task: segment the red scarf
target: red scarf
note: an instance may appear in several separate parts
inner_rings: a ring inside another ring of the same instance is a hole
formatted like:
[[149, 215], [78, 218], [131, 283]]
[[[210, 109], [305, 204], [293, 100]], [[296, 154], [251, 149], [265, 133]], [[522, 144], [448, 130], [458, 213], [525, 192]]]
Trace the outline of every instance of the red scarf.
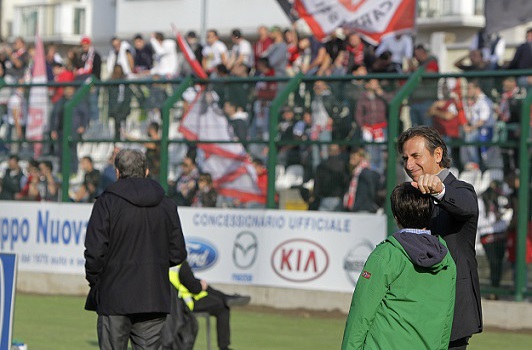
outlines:
[[370, 164], [366, 159], [362, 159], [359, 163], [353, 170], [353, 176], [350, 182], [348, 192], [344, 195], [343, 202], [344, 207], [348, 209], [348, 210], [352, 210], [354, 206], [358, 184], [358, 180], [361, 172], [365, 169], [370, 167]]

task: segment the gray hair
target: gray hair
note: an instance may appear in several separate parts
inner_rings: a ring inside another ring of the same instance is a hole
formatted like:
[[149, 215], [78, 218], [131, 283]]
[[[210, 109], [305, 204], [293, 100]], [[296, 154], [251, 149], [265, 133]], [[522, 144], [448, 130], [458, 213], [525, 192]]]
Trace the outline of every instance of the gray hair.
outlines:
[[144, 154], [138, 150], [130, 149], [121, 149], [115, 157], [114, 164], [119, 173], [119, 177], [122, 179], [129, 178], [142, 178], [146, 177], [147, 164], [147, 160]]

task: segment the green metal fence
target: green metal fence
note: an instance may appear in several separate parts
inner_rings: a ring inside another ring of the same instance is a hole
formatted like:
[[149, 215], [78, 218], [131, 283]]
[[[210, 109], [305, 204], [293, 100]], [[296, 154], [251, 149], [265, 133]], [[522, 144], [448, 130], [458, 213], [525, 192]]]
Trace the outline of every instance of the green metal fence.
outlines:
[[[274, 98], [269, 103], [269, 113], [268, 138], [251, 138], [246, 141], [246, 145], [256, 144], [267, 148], [267, 163], [268, 176], [267, 208], [276, 208], [276, 179], [274, 175], [278, 164], [278, 148], [288, 145], [319, 146], [330, 144], [337, 144], [345, 147], [375, 144], [385, 146], [388, 151], [386, 161], [386, 200], [384, 211], [387, 216], [388, 233], [394, 232], [395, 226], [390, 208], [389, 195], [398, 181], [396, 168], [398, 163], [396, 147], [397, 138], [402, 130], [400, 116], [413, 94], [427, 90], [441, 78], [478, 79], [484, 81], [489, 88], [499, 89], [501, 80], [509, 76], [516, 77], [532, 75], [532, 71], [502, 71], [474, 72], [458, 74], [428, 74], [421, 69], [410, 75], [390, 74], [374, 74], [356, 77], [350, 76], [311, 77], [300, 75], [290, 78], [230, 78], [203, 80], [189, 78], [176, 80], [110, 81], [102, 82], [92, 78], [82, 83], [75, 83], [77, 90], [72, 99], [66, 104], [63, 123], [63, 130], [71, 130], [74, 108], [81, 103], [87, 103], [88, 96], [96, 89], [100, 91], [99, 102], [99, 119], [105, 126], [109, 120], [105, 107], [110, 87], [124, 84], [139, 90], [150, 90], [154, 84], [159, 84], [166, 93], [164, 99], [159, 105], [162, 125], [160, 140], [152, 141], [160, 145], [160, 183], [168, 190], [168, 178], [171, 166], [170, 161], [173, 155], [170, 149], [172, 145], [193, 145], [205, 143], [205, 140], [190, 140], [170, 138], [170, 127], [175, 114], [179, 114], [179, 104], [188, 88], [195, 86], [210, 87], [214, 89], [245, 84], [252, 86], [258, 83], [277, 83], [277, 90]], [[311, 88], [316, 81], [321, 80], [334, 87], [335, 94], [342, 94], [343, 87], [355, 80], [366, 82], [372, 79], [389, 82], [394, 96], [388, 105], [388, 137], [386, 142], [365, 142], [359, 138], [352, 137], [327, 141], [285, 141], [279, 139], [277, 129], [283, 106], [289, 105], [294, 106], [309, 104], [305, 99], [313, 99]], [[517, 301], [532, 293], [527, 284], [526, 244], [528, 225], [531, 220], [530, 209], [530, 155], [531, 151], [530, 130], [530, 115], [532, 100], [532, 92], [521, 103], [520, 134], [518, 139], [514, 138], [472, 143], [461, 140], [452, 140], [448, 145], [459, 148], [468, 145], [483, 147], [497, 146], [512, 149], [519, 154], [518, 164], [520, 185], [518, 189], [518, 212], [513, 214], [517, 216], [517, 244], [515, 264], [515, 279], [508, 285], [496, 288], [485, 285], [484, 291], [500, 294], [512, 293]], [[74, 139], [69, 132], [65, 132], [62, 140], [61, 169], [62, 178], [61, 189], [61, 201], [69, 201], [69, 194], [71, 171], [70, 165], [71, 147], [80, 142], [86, 144], [108, 142], [114, 142], [138, 144], [146, 141], [145, 137], [134, 141], [115, 137], [86, 137], [81, 140]], [[7, 84], [0, 79], [0, 89], [13, 89], [21, 85], [15, 84]], [[142, 114], [142, 104], [137, 100], [133, 113]], [[224, 140], [210, 140], [209, 143], [228, 143]], [[51, 87], [61, 87], [69, 84], [47, 84]], [[14, 141], [19, 144], [29, 141], [25, 139]], [[35, 85], [22, 85], [28, 89]], [[10, 139], [3, 142], [9, 145]]]

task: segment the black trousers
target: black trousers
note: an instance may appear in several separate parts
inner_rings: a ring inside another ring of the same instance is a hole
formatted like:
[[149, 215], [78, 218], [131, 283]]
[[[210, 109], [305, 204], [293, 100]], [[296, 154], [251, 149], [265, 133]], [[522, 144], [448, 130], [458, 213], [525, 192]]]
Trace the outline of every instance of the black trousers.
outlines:
[[481, 238], [482, 243], [489, 263], [490, 270], [490, 274], [491, 286], [495, 287], [499, 287], [502, 275], [503, 267], [503, 263], [506, 250], [506, 235], [503, 231], [502, 233], [489, 234]]
[[166, 314], [155, 314], [114, 315], [107, 316], [98, 315], [97, 328], [98, 340], [100, 349], [107, 350], [127, 350], [128, 341], [131, 340], [132, 350], [158, 350], [160, 347], [160, 333], [166, 319]]
[[196, 301], [194, 305], [194, 311], [202, 312], [206, 312], [215, 317], [216, 318], [217, 338], [218, 348], [224, 348], [230, 346], [230, 309], [225, 303], [225, 294], [215, 289], [208, 287], [207, 291], [209, 295]]
[[450, 342], [449, 345], [449, 350], [466, 350], [467, 346], [468, 346], [468, 342], [471, 337], [469, 336], [467, 337], [461, 338]]

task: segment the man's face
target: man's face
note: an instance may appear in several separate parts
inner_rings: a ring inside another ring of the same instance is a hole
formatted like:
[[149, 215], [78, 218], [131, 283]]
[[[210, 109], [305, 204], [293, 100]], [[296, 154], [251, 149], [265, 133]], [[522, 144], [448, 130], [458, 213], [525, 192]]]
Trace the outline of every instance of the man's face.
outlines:
[[193, 164], [191, 160], [187, 158], [186, 157], [183, 161], [182, 166], [182, 170], [184, 174], [190, 174], [193, 169]]
[[351, 36], [350, 34], [348, 41], [350, 46], [354, 47], [358, 46], [361, 42], [360, 36], [356, 34], [352, 34]]
[[408, 140], [404, 143], [402, 157], [404, 169], [410, 178], [417, 182], [421, 175], [429, 174], [436, 175], [441, 169], [439, 165], [442, 159], [443, 150], [441, 148], [437, 147], [432, 155], [425, 145], [425, 138], [417, 136]]
[[469, 99], [473, 99], [477, 98], [478, 94], [479, 94], [479, 90], [477, 86], [473, 84], [468, 84], [467, 89], [467, 96]]
[[379, 87], [379, 81], [376, 79], [370, 79], [366, 84], [366, 89], [372, 91], [376, 91]]
[[90, 168], [90, 162], [86, 159], [82, 159], [80, 163], [81, 167], [83, 171], [88, 171], [92, 170]]
[[360, 162], [362, 158], [359, 153], [351, 153], [350, 156], [349, 160], [349, 164], [353, 167], [356, 167]]
[[422, 49], [415, 49], [414, 52], [414, 58], [418, 61], [424, 61], [426, 57], [426, 54], [424, 50]]
[[526, 37], [527, 42], [532, 42], [532, 31], [528, 31], [530, 32], [527, 32]]
[[283, 116], [284, 120], [289, 121], [293, 120], [294, 116], [294, 112], [291, 110], [286, 110], [288, 111], [284, 111]]
[[144, 40], [139, 38], [140, 39], [135, 39], [134, 41], [134, 45], [137, 50], [139, 50], [143, 49], [144, 45]]
[[74, 95], [75, 91], [75, 87], [71, 86], [66, 86], [64, 89], [64, 95], [67, 99], [72, 97]]
[[10, 160], [9, 158], [8, 165], [9, 169], [13, 170], [18, 169], [18, 163], [16, 159], [12, 158]]
[[516, 84], [515, 80], [505, 80], [503, 83], [503, 91], [505, 92], [509, 92], [514, 90], [517, 85]]
[[40, 162], [39, 167], [41, 173], [46, 175], [50, 173], [49, 169], [48, 168], [45, 164], [41, 163]]
[[24, 47], [24, 42], [22, 40], [19, 39], [15, 40], [15, 41], [13, 46], [15, 50], [18, 50]]
[[121, 42], [119, 41], [121, 40], [116, 39], [112, 41], [111, 45], [114, 49], [115, 51], [119, 51]]
[[470, 58], [471, 63], [475, 65], [481, 63], [482, 61], [482, 53], [478, 50], [475, 50], [471, 51], [469, 56]]
[[212, 32], [208, 32], [207, 35], [207, 43], [210, 45], [214, 44], [217, 40], [217, 36]]
[[314, 85], [314, 90], [316, 94], [320, 94], [327, 89], [327, 86], [325, 82], [323, 81], [316, 81]]
[[88, 52], [90, 47], [90, 44], [85, 42], [83, 43], [81, 43], [81, 48], [83, 52]]
[[268, 36], [268, 31], [266, 27], [262, 27], [262, 26], [258, 28], [258, 34], [260, 38], [264, 38]]

